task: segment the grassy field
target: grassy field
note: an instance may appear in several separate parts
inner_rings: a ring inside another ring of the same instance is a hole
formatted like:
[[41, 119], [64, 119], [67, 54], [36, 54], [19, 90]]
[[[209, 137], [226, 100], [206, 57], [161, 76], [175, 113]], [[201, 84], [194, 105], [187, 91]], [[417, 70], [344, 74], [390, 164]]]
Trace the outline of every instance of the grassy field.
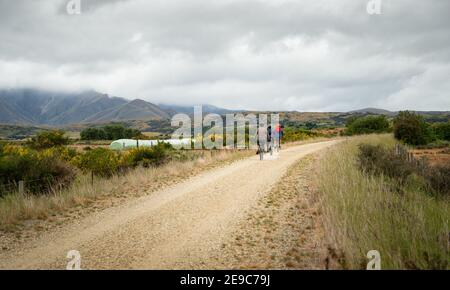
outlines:
[[449, 223], [450, 213], [449, 200], [445, 198], [436, 198], [413, 183], [405, 185], [401, 194], [393, 189], [392, 180], [382, 176], [375, 176], [364, 173], [359, 169], [357, 161], [358, 143], [381, 144], [387, 147], [394, 147], [395, 141], [391, 135], [369, 135], [351, 138], [327, 152], [320, 163], [316, 181], [320, 194], [327, 240], [331, 254], [339, 263], [342, 268], [349, 269], [365, 269], [368, 260], [366, 254], [371, 250], [378, 250], [381, 256], [381, 269], [449, 269]]

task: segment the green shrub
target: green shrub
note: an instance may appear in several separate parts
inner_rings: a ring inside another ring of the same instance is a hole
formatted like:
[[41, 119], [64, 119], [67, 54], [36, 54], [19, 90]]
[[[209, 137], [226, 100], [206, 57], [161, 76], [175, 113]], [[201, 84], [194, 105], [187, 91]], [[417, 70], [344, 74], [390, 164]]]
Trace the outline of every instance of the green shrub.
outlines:
[[60, 146], [63, 146], [69, 144], [69, 138], [65, 136], [65, 132], [60, 130], [56, 130], [58, 131], [46, 131], [40, 132], [34, 137], [27, 141], [27, 145], [31, 148], [39, 150], [44, 149]]
[[414, 168], [411, 163], [405, 161], [401, 155], [397, 155], [393, 152], [380, 145], [360, 144], [359, 147], [358, 159], [360, 168], [370, 174], [380, 175], [382, 174], [394, 179], [400, 184], [403, 185], [411, 174], [414, 173]]
[[433, 132], [437, 139], [441, 140], [450, 141], [450, 122], [446, 122], [448, 123], [441, 123], [433, 124], [432, 127]]
[[351, 118], [347, 121], [345, 134], [348, 135], [373, 134], [371, 133], [384, 133], [390, 131], [390, 126], [389, 122], [385, 116], [367, 116], [365, 117], [355, 118]]
[[295, 128], [291, 127], [287, 127], [284, 129], [284, 133], [282, 141], [285, 142], [292, 142], [305, 140], [310, 138], [322, 136], [322, 135], [316, 132], [311, 131], [303, 129]]
[[[429, 166], [423, 163], [409, 160], [408, 162], [406, 154], [396, 154], [394, 150], [389, 150], [380, 145], [360, 144], [357, 158], [360, 169], [370, 174], [377, 175], [384, 175], [393, 179], [400, 187], [406, 185], [407, 182], [413, 182], [415, 187], [421, 187], [425, 189], [436, 196], [445, 197], [450, 197], [450, 165], [446, 164], [445, 165]], [[401, 152], [407, 152], [404, 148]]]
[[395, 138], [404, 142], [411, 145], [424, 145], [434, 141], [428, 124], [424, 120], [421, 116], [411, 112], [404, 111], [400, 112], [394, 120], [394, 134]]
[[16, 186], [20, 180], [25, 181], [26, 191], [35, 194], [44, 194], [48, 192], [53, 188], [62, 187], [66, 187], [72, 183], [76, 176], [76, 172], [75, 168], [60, 158], [60, 155], [55, 152], [38, 152], [34, 150], [21, 148], [8, 149], [0, 158], [0, 182], [3, 186], [4, 190], [0, 190], [0, 195], [10, 192], [17, 188]]
[[124, 157], [122, 163], [125, 167], [130, 166], [134, 167], [139, 166], [148, 167], [153, 166], [157, 166], [161, 165], [169, 160], [173, 152], [173, 148], [170, 144], [164, 143], [159, 143], [156, 145], [151, 147], [147, 147], [135, 148], [128, 151]]
[[119, 167], [119, 156], [113, 151], [108, 149], [102, 148], [97, 148], [87, 151], [73, 159], [73, 163], [85, 173], [91, 172], [97, 176], [110, 177], [118, 171]]

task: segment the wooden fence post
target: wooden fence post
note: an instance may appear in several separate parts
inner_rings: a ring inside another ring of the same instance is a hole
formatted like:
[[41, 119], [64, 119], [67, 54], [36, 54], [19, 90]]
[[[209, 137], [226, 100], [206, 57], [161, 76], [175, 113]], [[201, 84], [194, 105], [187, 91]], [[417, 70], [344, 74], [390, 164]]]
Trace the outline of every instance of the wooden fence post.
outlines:
[[19, 195], [20, 194], [22, 196], [26, 195], [25, 194], [24, 181], [22, 180], [20, 180], [18, 184]]

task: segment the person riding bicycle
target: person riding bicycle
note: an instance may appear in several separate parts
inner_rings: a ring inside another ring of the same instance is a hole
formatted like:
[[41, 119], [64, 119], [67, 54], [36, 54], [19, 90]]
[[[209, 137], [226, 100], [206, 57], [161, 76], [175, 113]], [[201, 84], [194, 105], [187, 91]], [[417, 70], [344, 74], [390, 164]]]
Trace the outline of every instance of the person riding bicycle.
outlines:
[[281, 125], [280, 127], [280, 131], [279, 135], [280, 133], [279, 143], [278, 145], [281, 150], [281, 141], [283, 140], [284, 134], [284, 125]]
[[270, 124], [267, 129], [267, 144], [268, 146], [267, 151], [271, 151], [270, 152], [272, 155], [272, 150], [274, 145], [274, 141], [272, 137], [273, 136], [272, 127]]
[[260, 123], [260, 125], [257, 130], [257, 142], [259, 150], [265, 151], [268, 135], [268, 133], [267, 128], [263, 125], [265, 124]]
[[280, 145], [281, 141], [280, 143], [281, 135], [280, 137], [281, 129], [281, 125], [279, 124], [277, 125], [276, 126], [274, 132], [274, 143], [277, 148], [280, 148]]

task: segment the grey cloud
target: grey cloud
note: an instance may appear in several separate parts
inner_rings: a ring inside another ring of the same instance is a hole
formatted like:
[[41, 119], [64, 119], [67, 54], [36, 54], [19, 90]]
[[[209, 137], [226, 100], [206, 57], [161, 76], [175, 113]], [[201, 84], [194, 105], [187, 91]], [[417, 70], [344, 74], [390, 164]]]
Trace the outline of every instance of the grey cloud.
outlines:
[[[450, 109], [450, 100], [446, 83], [450, 66], [450, 19], [446, 15], [450, 9], [450, 2], [446, 0], [383, 0], [383, 15], [368, 15], [365, 10], [367, 1], [348, 0], [336, 1], [328, 0], [284, 1], [266, 0], [191, 0], [82, 0], [82, 15], [67, 15], [64, 10], [68, 0], [14, 1], [0, 0], [0, 86], [35, 86], [66, 90], [90, 88], [130, 98], [143, 98], [156, 102], [170, 102], [179, 104], [208, 103], [234, 108], [318, 110], [346, 110], [369, 106], [378, 106], [390, 109]], [[426, 96], [427, 102], [421, 101]]]

